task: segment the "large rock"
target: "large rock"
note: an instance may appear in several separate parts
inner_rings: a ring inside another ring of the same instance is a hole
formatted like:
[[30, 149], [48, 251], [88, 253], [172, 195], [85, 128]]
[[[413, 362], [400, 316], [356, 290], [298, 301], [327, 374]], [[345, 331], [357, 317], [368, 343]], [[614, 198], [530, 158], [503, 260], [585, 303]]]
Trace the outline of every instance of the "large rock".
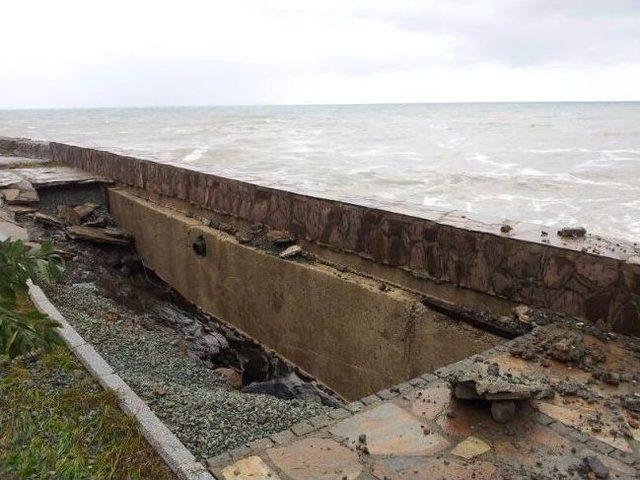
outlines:
[[336, 407], [340, 406], [340, 402], [324, 392], [311, 383], [305, 382], [298, 377], [295, 373], [291, 373], [287, 376], [273, 379], [262, 382], [255, 382], [243, 388], [243, 391], [248, 393], [265, 394], [288, 400], [296, 398], [306, 400], [315, 401], [328, 406]]

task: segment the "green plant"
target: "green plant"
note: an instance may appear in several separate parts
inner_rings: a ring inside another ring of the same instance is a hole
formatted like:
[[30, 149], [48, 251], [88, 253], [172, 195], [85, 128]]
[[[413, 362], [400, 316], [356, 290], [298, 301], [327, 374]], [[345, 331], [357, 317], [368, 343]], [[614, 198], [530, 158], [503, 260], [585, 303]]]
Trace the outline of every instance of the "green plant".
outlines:
[[47, 283], [59, 280], [63, 271], [63, 261], [55, 251], [51, 242], [46, 242], [39, 246], [30, 248], [21, 241], [6, 240], [0, 243], [0, 354], [5, 354], [11, 358], [41, 348], [46, 350], [59, 341], [54, 330], [58, 323], [34, 309], [27, 300], [28, 287], [26, 283], [28, 279]]

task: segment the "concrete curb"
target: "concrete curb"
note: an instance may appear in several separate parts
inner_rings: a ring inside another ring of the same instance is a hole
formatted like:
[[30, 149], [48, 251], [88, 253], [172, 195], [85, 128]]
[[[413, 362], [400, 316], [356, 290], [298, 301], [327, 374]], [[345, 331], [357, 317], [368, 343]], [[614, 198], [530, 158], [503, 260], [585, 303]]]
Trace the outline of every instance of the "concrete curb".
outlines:
[[185, 480], [216, 480], [155, 414], [141, 398], [135, 393], [90, 344], [86, 342], [64, 318], [39, 287], [30, 280], [27, 283], [29, 290], [29, 295], [36, 308], [42, 313], [59, 322], [58, 333], [61, 338], [102, 386], [107, 390], [113, 391], [117, 395], [121, 409], [136, 419], [139, 429], [145, 438], [178, 477]]

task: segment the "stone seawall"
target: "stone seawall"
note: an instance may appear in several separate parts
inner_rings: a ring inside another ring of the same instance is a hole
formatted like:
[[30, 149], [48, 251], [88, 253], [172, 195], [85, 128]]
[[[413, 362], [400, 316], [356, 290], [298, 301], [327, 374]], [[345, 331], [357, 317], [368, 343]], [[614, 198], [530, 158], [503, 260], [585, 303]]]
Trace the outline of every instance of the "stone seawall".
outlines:
[[183, 200], [197, 206], [252, 222], [264, 223], [275, 229], [287, 230], [308, 241], [358, 255], [374, 262], [408, 270], [428, 281], [446, 282], [486, 294], [578, 316], [620, 333], [640, 335], [640, 248], [635, 244], [588, 235], [579, 239], [562, 239], [555, 231], [528, 224], [511, 222], [509, 232], [501, 232], [502, 222], [469, 220], [462, 212], [438, 212], [426, 209], [414, 216], [293, 193], [178, 167], [92, 149], [51, 142], [52, 160], [109, 177], [125, 185], [146, 190], [153, 194]]

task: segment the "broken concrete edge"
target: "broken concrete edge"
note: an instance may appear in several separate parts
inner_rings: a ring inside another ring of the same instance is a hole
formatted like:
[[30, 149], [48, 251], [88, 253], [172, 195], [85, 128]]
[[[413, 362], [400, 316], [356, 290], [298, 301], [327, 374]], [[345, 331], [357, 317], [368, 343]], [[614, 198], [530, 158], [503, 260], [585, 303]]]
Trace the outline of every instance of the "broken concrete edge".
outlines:
[[[296, 440], [325, 430], [345, 419], [371, 409], [397, 397], [406, 397], [419, 390], [442, 381], [441, 377], [432, 373], [426, 373], [349, 403], [343, 407], [334, 409], [326, 414], [322, 414], [297, 423], [286, 429], [266, 437], [260, 438], [221, 453], [207, 459], [207, 465], [212, 473], [218, 468], [231, 461], [258, 454], [268, 448], [284, 446], [292, 443]], [[478, 354], [487, 356], [504, 350], [503, 344]], [[449, 365], [454, 368], [470, 363], [475, 355]]]
[[148, 442], [157, 452], [175, 474], [180, 478], [186, 480], [214, 480], [214, 478], [205, 468], [157, 416], [153, 412], [145, 402], [137, 395], [94, 348], [91, 344], [85, 341], [82, 337], [66, 320], [50, 301], [40, 287], [28, 280], [27, 284], [30, 298], [37, 310], [59, 323], [58, 334], [65, 344], [76, 356], [103, 388], [116, 394], [120, 408], [135, 419], [140, 431]]

